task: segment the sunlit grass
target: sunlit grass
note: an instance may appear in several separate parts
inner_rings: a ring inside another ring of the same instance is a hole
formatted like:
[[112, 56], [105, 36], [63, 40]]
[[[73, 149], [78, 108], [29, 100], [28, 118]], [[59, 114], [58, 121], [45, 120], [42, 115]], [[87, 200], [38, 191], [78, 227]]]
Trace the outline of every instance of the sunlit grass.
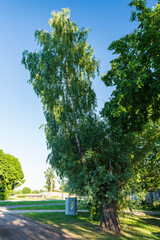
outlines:
[[9, 210], [65, 210], [65, 204], [61, 205], [45, 205], [47, 206], [43, 205], [45, 206], [39, 206], [27, 207], [23, 206], [25, 207], [10, 208]]
[[57, 229], [62, 231], [76, 238], [83, 239], [94, 239], [101, 240], [99, 239], [115, 240], [124, 239], [133, 240], [152, 240], [156, 239], [156, 240], [160, 239], [160, 231], [159, 229], [160, 225], [160, 221], [148, 216], [139, 217], [132, 215], [127, 214], [120, 216], [120, 220], [123, 231], [123, 234], [117, 234], [110, 232], [102, 232], [98, 229], [99, 227], [99, 221], [91, 221], [89, 218], [89, 213], [80, 213], [76, 216], [68, 216], [63, 213], [28, 213], [23, 215], [50, 225]]
[[8, 201], [6, 202], [7, 201], [0, 202], [0, 206], [7, 206], [22, 205], [27, 205], [40, 204], [55, 203], [65, 203], [65, 200], [43, 200], [41, 201], [19, 201], [11, 202], [13, 201], [9, 202]]
[[[60, 204], [62, 205], [52, 205], [36, 206], [28, 206], [30, 207], [26, 206], [14, 208], [16, 207], [13, 208], [10, 208], [10, 210], [65, 210], [65, 204]], [[87, 210], [87, 206], [78, 205], [78, 210]]]

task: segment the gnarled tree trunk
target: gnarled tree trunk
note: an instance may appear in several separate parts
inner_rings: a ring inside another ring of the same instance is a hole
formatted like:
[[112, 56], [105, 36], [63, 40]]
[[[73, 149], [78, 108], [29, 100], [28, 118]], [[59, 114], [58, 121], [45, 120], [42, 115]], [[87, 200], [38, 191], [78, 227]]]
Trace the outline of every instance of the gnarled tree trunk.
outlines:
[[109, 230], [117, 232], [121, 232], [122, 230], [120, 226], [119, 217], [118, 219], [117, 209], [116, 205], [114, 201], [111, 202], [111, 203], [107, 205], [102, 203], [100, 209], [101, 213], [101, 217], [100, 228], [105, 230], [107, 228]]

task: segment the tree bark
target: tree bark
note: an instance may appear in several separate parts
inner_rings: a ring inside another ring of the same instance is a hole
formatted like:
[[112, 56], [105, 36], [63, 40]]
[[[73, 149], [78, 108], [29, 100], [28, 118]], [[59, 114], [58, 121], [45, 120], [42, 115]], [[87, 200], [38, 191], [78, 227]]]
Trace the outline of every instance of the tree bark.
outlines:
[[120, 232], [122, 231], [119, 220], [117, 212], [117, 208], [115, 202], [113, 201], [108, 205], [102, 203], [100, 208], [101, 214], [100, 228], [104, 230], [106, 229], [116, 232]]
[[53, 186], [54, 180], [52, 179], [50, 179], [50, 184], [51, 182], [50, 187], [50, 192], [53, 192]]
[[152, 207], [153, 205], [153, 200], [154, 202], [153, 193], [151, 190], [150, 195], [150, 203]]

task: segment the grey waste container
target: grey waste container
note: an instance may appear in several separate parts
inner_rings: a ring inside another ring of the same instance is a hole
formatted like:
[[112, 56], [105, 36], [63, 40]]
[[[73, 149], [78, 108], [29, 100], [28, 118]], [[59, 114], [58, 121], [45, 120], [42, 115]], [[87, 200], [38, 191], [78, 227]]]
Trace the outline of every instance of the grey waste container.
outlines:
[[65, 214], [68, 215], [77, 215], [77, 198], [65, 198]]

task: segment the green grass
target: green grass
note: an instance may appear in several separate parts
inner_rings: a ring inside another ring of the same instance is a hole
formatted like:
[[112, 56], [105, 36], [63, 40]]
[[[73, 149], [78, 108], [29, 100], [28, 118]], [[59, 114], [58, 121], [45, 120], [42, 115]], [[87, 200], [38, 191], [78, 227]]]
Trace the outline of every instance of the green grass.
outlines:
[[156, 240], [160, 239], [160, 231], [159, 229], [160, 225], [160, 221], [152, 217], [147, 216], [139, 217], [130, 214], [126, 214], [120, 217], [121, 227], [122, 225], [123, 233], [121, 234], [116, 234], [109, 232], [102, 232], [98, 230], [99, 222], [89, 220], [89, 213], [80, 213], [76, 216], [68, 216], [63, 213], [27, 213], [22, 215], [41, 222], [45, 224], [48, 224], [59, 230], [63, 231], [73, 237], [81, 239], [85, 239], [100, 240], [104, 239], [109, 240], [121, 240], [119, 239], [126, 240]]
[[[33, 206], [27, 207], [28, 206], [24, 207], [26, 206], [23, 207], [11, 208], [8, 210], [65, 210], [65, 204], [63, 205], [50, 205], [46, 206], [48, 205], [40, 206], [35, 206], [31, 207]], [[81, 205], [78, 205], [78, 210], [87, 210], [87, 206], [83, 205], [79, 204]]]
[[147, 204], [145, 205], [140, 206], [136, 208], [137, 210], [144, 211], [160, 211], [160, 203], [158, 204], [156, 205], [158, 206], [152, 206], [148, 204], [147, 206]]
[[19, 201], [11, 202], [13, 201], [9, 202], [5, 202], [4, 200], [4, 202], [0, 202], [0, 206], [10, 206], [21, 205], [25, 205], [40, 204], [55, 203], [65, 203], [65, 201], [63, 200], [44, 200], [40, 201]]
[[25, 207], [10, 208], [9, 210], [65, 210], [65, 205], [47, 205], [49, 206], [45, 205], [47, 206], [39, 206], [27, 207], [23, 206]]

